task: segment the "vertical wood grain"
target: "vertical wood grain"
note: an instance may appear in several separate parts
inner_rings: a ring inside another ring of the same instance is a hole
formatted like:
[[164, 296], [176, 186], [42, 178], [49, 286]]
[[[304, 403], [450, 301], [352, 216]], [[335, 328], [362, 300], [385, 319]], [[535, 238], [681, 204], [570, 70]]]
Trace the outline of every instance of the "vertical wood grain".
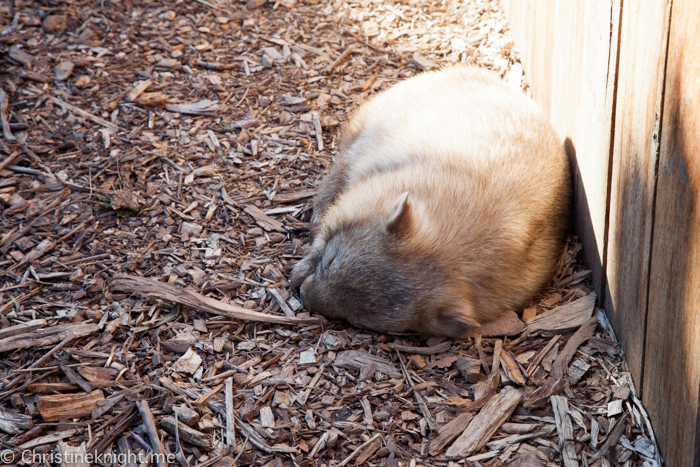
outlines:
[[510, 22], [510, 28], [534, 98], [546, 112], [562, 141], [566, 143], [574, 174], [576, 211], [575, 228], [584, 246], [584, 255], [592, 271], [594, 287], [601, 298], [603, 293], [608, 201], [608, 190], [619, 24], [621, 5], [619, 0], [588, 0], [582, 1], [550, 0], [521, 1], [505, 0], [503, 5]]
[[577, 230], [583, 242], [587, 260], [593, 269], [594, 284], [622, 341], [630, 368], [642, 391], [643, 402], [649, 412], [667, 466], [700, 465], [700, 211], [700, 35], [696, 32], [700, 19], [700, 2], [685, 0], [631, 2], [585, 0], [577, 3], [554, 0], [515, 1], [503, 0], [513, 36], [536, 101], [545, 109], [562, 140], [567, 139], [576, 177]]
[[502, 5], [510, 22], [510, 31], [521, 58], [523, 69], [527, 77], [533, 97], [548, 115], [550, 115], [552, 78], [551, 72], [552, 66], [554, 42], [554, 12], [557, 0], [536, 0], [525, 2], [518, 0], [503, 0]]
[[660, 141], [661, 112], [670, 7], [670, 1], [644, 2], [626, 1], [623, 6], [620, 42], [612, 173], [611, 180], [608, 242], [606, 267], [607, 287], [604, 306], [625, 352], [628, 364], [638, 389], [642, 390], [642, 376], [646, 322], [648, 281], [657, 161]]
[[[613, 113], [615, 106], [616, 77], [621, 7], [620, 0], [605, 1], [587, 0], [583, 2], [570, 2], [583, 4], [581, 15], [573, 20], [583, 24], [581, 63], [576, 75], [569, 75], [569, 79], [578, 80], [579, 97], [573, 109], [568, 107], [561, 108], [559, 112], [575, 112], [575, 117], [569, 128], [572, 144], [569, 150], [575, 175], [575, 229], [584, 246], [584, 258], [592, 270], [593, 285], [599, 297], [603, 297], [605, 280], [604, 269], [606, 253], [607, 220], [610, 162], [612, 141]], [[557, 118], [553, 113], [552, 120]]]
[[650, 275], [643, 401], [652, 419], [666, 465], [670, 467], [700, 465], [700, 448], [698, 424], [698, 412], [700, 377], [700, 37], [697, 32], [700, 21], [700, 3], [695, 0], [673, 0], [668, 47], [660, 150]]

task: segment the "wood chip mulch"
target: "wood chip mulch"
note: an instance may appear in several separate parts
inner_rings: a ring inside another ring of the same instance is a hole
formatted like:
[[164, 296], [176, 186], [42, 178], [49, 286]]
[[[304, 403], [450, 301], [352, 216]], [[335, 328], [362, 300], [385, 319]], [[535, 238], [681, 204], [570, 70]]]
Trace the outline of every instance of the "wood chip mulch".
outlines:
[[483, 0], [427, 1], [209, 0], [160, 2], [123, 0], [42, 2], [19, 0], [0, 3], [1, 125], [0, 164], [0, 452], [6, 465], [45, 465], [20, 453], [124, 456], [124, 463], [102, 459], [97, 464], [139, 466], [147, 454], [159, 454], [153, 465], [222, 466], [401, 465], [660, 466], [651, 429], [615, 340], [599, 323], [588, 274], [578, 261], [580, 245], [572, 238], [552, 286], [503, 329], [458, 342], [407, 335], [379, 335], [305, 313], [286, 282], [305, 245], [314, 187], [336, 152], [338, 128], [350, 111], [371, 95], [421, 71], [463, 62], [495, 70], [512, 86], [528, 89], [498, 2]]

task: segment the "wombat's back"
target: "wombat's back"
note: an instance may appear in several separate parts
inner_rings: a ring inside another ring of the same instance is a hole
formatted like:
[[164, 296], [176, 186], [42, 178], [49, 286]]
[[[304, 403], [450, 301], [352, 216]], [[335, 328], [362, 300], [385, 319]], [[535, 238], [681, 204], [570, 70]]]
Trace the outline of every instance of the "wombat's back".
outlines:
[[351, 185], [373, 174], [411, 164], [426, 163], [433, 167], [440, 165], [458, 166], [458, 170], [477, 171], [492, 175], [494, 170], [508, 169], [514, 171], [524, 166], [528, 173], [542, 172], [542, 178], [549, 176], [558, 177], [568, 169], [561, 147], [548, 122], [536, 104], [521, 93], [507, 86], [495, 74], [473, 67], [455, 67], [450, 69], [422, 74], [397, 84], [360, 107], [345, 127], [341, 139], [340, 153], [316, 200], [314, 218], [318, 219], [339, 192]]
[[[321, 186], [314, 205], [315, 238], [311, 254], [296, 268], [296, 279], [306, 280], [304, 294], [314, 297], [319, 312], [378, 330], [416, 330], [428, 333], [458, 336], [468, 326], [489, 321], [531, 299], [550, 279], [564, 243], [568, 225], [571, 192], [568, 163], [561, 144], [539, 108], [519, 92], [506, 87], [495, 75], [473, 68], [461, 67], [425, 74], [403, 81], [361, 107], [345, 129], [339, 158]], [[322, 269], [331, 239], [333, 252], [328, 271]]]

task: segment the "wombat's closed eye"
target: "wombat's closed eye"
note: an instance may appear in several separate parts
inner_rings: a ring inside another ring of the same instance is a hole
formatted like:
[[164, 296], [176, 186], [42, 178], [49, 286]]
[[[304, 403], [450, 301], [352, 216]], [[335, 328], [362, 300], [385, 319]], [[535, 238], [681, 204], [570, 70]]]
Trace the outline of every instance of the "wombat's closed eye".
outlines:
[[327, 244], [322, 255], [321, 261], [319, 263], [319, 271], [323, 274], [323, 271], [329, 269], [338, 255], [340, 247], [339, 242], [336, 238], [332, 238]]
[[411, 331], [455, 337], [463, 336], [468, 329], [494, 319], [530, 300], [549, 280], [562, 249], [568, 228], [571, 192], [568, 164], [562, 147], [541, 111], [529, 99], [503, 85], [496, 76], [474, 68], [460, 67], [414, 77], [377, 96], [358, 110], [344, 129], [340, 156], [314, 198], [313, 241], [304, 258], [294, 267], [292, 285], [298, 288], [308, 309], [378, 331]]

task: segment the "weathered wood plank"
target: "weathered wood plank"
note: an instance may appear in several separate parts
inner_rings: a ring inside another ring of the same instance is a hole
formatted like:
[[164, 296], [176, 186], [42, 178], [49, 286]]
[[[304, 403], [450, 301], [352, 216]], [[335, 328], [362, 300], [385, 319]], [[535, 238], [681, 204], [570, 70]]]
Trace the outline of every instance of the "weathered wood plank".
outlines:
[[630, 370], [640, 390], [643, 363], [648, 281], [656, 169], [659, 146], [659, 137], [670, 2], [625, 2], [623, 6], [620, 46], [610, 198], [609, 223], [606, 270], [607, 285], [604, 306], [619, 339], [623, 345]]
[[700, 21], [700, 3], [694, 0], [675, 0], [672, 6], [665, 85], [652, 251], [644, 367], [643, 402], [651, 417], [666, 465], [671, 466], [699, 465], [700, 461], [698, 411], [700, 376], [700, 269], [700, 137], [700, 41], [696, 28]]
[[574, 227], [584, 246], [584, 258], [591, 268], [593, 285], [600, 298], [604, 288], [605, 238], [607, 234], [608, 182], [613, 118], [612, 112], [615, 94], [621, 0], [588, 0], [584, 2], [558, 2], [583, 5], [574, 21], [583, 25], [581, 62], [580, 68], [569, 68], [569, 75], [562, 76], [563, 79], [579, 80], [578, 101], [561, 101], [566, 107], [551, 113], [553, 121], [557, 119], [559, 113], [575, 112], [574, 122], [569, 123], [571, 144], [566, 146], [574, 169], [575, 210]]
[[572, 164], [575, 195], [575, 228], [584, 246], [584, 256], [592, 271], [593, 285], [600, 298], [603, 292], [608, 200], [608, 181], [615, 88], [617, 49], [621, 4], [620, 0], [590, 0], [574, 2], [547, 0], [528, 1], [504, 0], [502, 4], [509, 18], [516, 48], [520, 53], [533, 97], [550, 117], [551, 122], [565, 145]]
[[518, 0], [503, 0], [501, 3], [508, 17], [511, 26], [510, 31], [512, 35], [517, 49], [521, 56], [522, 64], [532, 91], [533, 97], [540, 105], [546, 113], [551, 115], [551, 73], [554, 42], [554, 17], [553, 13], [557, 0], [537, 0], [525, 2]]
[[592, 269], [593, 285], [602, 299], [626, 351], [631, 370], [642, 391], [645, 404], [650, 413], [668, 465], [700, 465], [700, 443], [698, 409], [700, 378], [700, 317], [696, 311], [700, 305], [700, 198], [699, 135], [700, 125], [700, 87], [696, 78], [700, 69], [700, 43], [694, 33], [700, 17], [700, 6], [690, 0], [650, 2], [534, 0], [530, 2], [502, 1], [511, 22], [511, 29], [534, 97], [549, 114], [562, 139], [569, 138], [567, 149], [573, 161], [576, 190], [576, 229], [583, 242], [585, 257]]

